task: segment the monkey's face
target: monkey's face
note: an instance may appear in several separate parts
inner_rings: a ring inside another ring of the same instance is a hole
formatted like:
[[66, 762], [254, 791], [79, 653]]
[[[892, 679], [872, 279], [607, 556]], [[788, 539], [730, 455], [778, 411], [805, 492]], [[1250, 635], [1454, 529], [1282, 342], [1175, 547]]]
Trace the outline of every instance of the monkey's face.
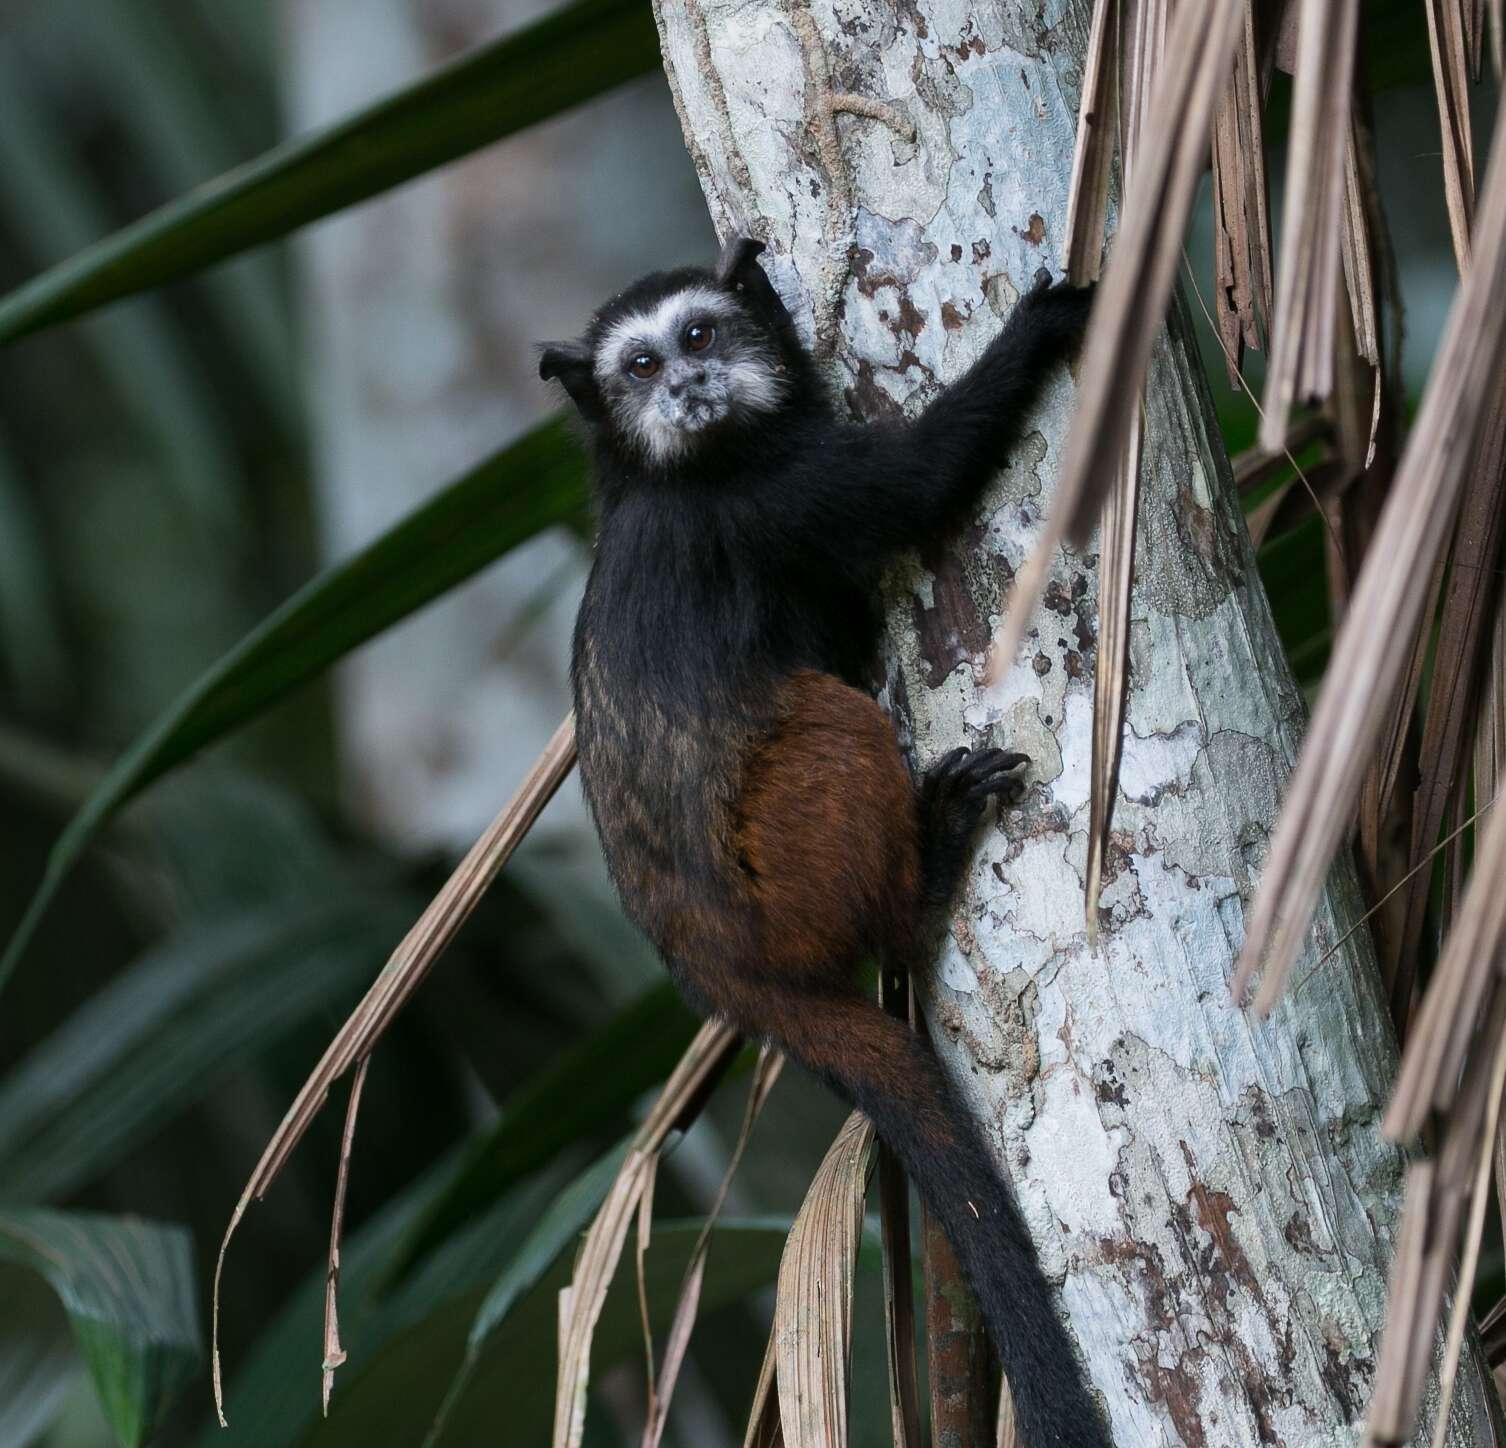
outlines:
[[774, 343], [731, 293], [711, 287], [689, 287], [672, 292], [610, 321], [596, 341], [593, 359], [594, 380], [615, 432], [656, 464], [682, 460], [722, 428], [748, 422], [777, 409], [784, 396], [784, 381]]

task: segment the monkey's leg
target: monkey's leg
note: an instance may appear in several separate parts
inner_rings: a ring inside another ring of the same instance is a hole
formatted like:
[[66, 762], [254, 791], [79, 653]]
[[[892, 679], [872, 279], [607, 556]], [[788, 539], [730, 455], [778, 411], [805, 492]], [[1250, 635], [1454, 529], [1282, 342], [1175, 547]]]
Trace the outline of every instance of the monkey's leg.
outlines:
[[974, 750], [957, 748], [939, 760], [924, 774], [917, 789], [923, 905], [928, 914], [943, 909], [951, 901], [973, 847], [976, 831], [990, 798], [998, 798], [1003, 805], [1016, 804], [1026, 791], [1021, 772], [1029, 761], [1026, 755], [996, 749]]
[[973, 1121], [953, 1096], [929, 1043], [854, 990], [851, 971], [866, 953], [915, 950], [927, 891], [951, 892], [989, 797], [1018, 798], [1023, 757], [997, 750], [959, 751], [939, 763], [914, 790], [888, 718], [872, 699], [826, 675], [802, 672], [787, 682], [779, 726], [745, 764], [737, 844], [757, 952], [704, 977], [707, 1003], [746, 1034], [772, 1040], [872, 1119], [880, 1137], [896, 1152], [946, 1232], [980, 1303], [1015, 1394], [1022, 1441], [1029, 1448], [1106, 1448], [1108, 1442], [1019, 1211]]
[[999, 1173], [977, 1127], [956, 1100], [928, 1043], [869, 1001], [851, 993], [841, 995], [813, 994], [793, 1003], [780, 1016], [780, 1045], [871, 1119], [881, 1139], [895, 1151], [954, 1248], [979, 1305], [1011, 1387], [1020, 1441], [1027, 1448], [1110, 1448], [1108, 1438], [1071, 1341], [1057, 1313], [1054, 1294], [1041, 1269], [1030, 1233], [1010, 1190]]

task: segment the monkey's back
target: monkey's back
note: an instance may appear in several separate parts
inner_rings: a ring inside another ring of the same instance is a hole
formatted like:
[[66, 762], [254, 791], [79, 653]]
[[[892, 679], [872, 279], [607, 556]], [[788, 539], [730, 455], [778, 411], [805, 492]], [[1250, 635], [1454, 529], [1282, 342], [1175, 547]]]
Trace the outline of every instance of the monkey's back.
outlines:
[[639, 504], [604, 516], [593, 569], [577, 624], [573, 669], [581, 776], [613, 880], [628, 913], [659, 948], [686, 988], [706, 1000], [709, 993], [696, 979], [712, 958], [801, 973], [845, 970], [905, 913], [914, 875], [914, 794], [888, 718], [873, 700], [833, 675], [839, 649], [827, 629], [835, 622], [843, 641], [855, 631], [840, 605], [822, 608], [787, 577], [776, 576], [710, 521]]

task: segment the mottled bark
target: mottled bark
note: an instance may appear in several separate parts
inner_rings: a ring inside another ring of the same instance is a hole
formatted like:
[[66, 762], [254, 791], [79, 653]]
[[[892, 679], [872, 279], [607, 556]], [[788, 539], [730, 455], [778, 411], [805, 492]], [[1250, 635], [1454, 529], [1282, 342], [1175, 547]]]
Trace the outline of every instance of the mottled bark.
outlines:
[[[964, 536], [897, 571], [890, 584], [886, 699], [922, 762], [961, 742], [1022, 748], [1035, 762], [1030, 797], [984, 836], [933, 976], [921, 983], [934, 1038], [1007, 1167], [1121, 1444], [1332, 1445], [1351, 1442], [1368, 1397], [1401, 1189], [1401, 1158], [1377, 1133], [1396, 1054], [1363, 931], [1314, 973], [1315, 955], [1347, 930], [1359, 907], [1348, 869], [1336, 871], [1313, 930], [1313, 954], [1269, 1022], [1231, 1004], [1227, 987], [1251, 891], [1303, 725], [1302, 703], [1281, 653], [1228, 475], [1201, 369], [1180, 312], [1154, 354], [1146, 404], [1145, 463], [1123, 763], [1096, 950], [1085, 943], [1082, 911], [1097, 583], [1094, 552], [1060, 553], [1019, 664], [992, 690], [982, 684], [981, 659], [1010, 579], [1025, 557], [1050, 495], [1073, 395], [1065, 373], [1054, 379], [1013, 458]], [[863, 416], [916, 407], [977, 356], [1038, 266], [1057, 267], [1088, 8], [1066, 0], [1034, 5], [933, 0], [656, 0], [670, 78], [714, 220], [722, 234], [740, 226], [769, 241], [768, 271], [826, 356], [847, 405]], [[1466, 1372], [1449, 1442], [1488, 1443], [1479, 1375]]]

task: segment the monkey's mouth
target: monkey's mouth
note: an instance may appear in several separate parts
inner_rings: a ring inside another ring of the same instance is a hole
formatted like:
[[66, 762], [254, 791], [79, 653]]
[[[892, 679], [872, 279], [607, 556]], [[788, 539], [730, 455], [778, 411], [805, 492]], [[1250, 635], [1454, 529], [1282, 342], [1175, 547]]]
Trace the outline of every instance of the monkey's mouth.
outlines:
[[687, 433], [698, 433], [724, 420], [730, 413], [730, 400], [721, 389], [708, 389], [672, 398], [665, 397], [661, 402], [660, 410], [665, 422], [676, 430]]

